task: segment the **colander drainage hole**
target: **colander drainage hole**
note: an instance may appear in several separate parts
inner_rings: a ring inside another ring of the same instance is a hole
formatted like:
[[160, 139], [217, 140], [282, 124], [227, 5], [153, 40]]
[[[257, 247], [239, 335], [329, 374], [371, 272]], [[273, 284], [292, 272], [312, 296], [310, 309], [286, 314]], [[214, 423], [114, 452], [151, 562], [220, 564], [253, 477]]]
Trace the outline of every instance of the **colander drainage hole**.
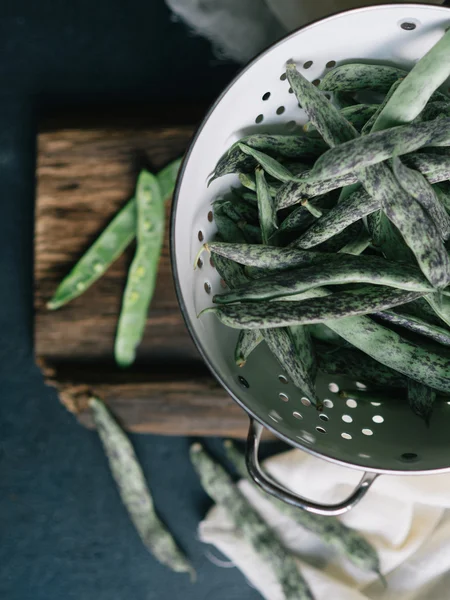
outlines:
[[263, 121], [264, 117], [264, 115], [263, 114], [259, 114], [255, 119], [255, 123], [258, 124], [259, 124]]
[[316, 431], [322, 434], [326, 434], [327, 433], [325, 429], [326, 428], [320, 427], [322, 426], [317, 426], [316, 429]]
[[307, 398], [305, 397], [303, 397], [301, 398], [301, 402], [305, 407], [309, 407], [311, 405], [311, 401]]
[[352, 438], [353, 437], [349, 434], [345, 432], [342, 432], [341, 435], [342, 438], [347, 440], [351, 440]]
[[372, 417], [373, 422], [379, 424], [383, 423], [384, 422], [384, 418], [380, 415], [376, 415]]
[[292, 120], [292, 121], [287, 122], [285, 126], [288, 131], [293, 131], [296, 127], [296, 122]]
[[287, 378], [283, 375], [279, 375], [278, 378], [280, 382], [284, 384], [288, 384], [288, 382]]
[[323, 406], [327, 408], [333, 408], [334, 404], [333, 404], [332, 400], [328, 399], [325, 399], [323, 402]]
[[282, 73], [280, 76], [280, 80], [283, 81], [287, 79], [287, 77], [286, 73]]
[[213, 220], [213, 212], [211, 211], [209, 211], [207, 217], [209, 222], [212, 222]]
[[332, 68], [336, 66], [336, 61], [334, 60], [332, 60], [326, 63], [326, 68]]
[[215, 268], [214, 260], [212, 256], [210, 256], [209, 261], [211, 267], [214, 268]]
[[263, 101], [267, 101], [270, 98], [271, 94], [270, 92], [267, 92], [263, 94], [262, 99]]
[[355, 382], [355, 384], [358, 389], [365, 390], [367, 389], [367, 387], [364, 383], [360, 382], [356, 381], [358, 382]]
[[204, 284], [204, 288], [206, 293], [209, 294], [211, 293], [211, 286], [209, 282], [207, 280]]
[[402, 461], [407, 462], [411, 462], [415, 461], [419, 458], [417, 454], [415, 453], [403, 453], [400, 458], [401, 458]]
[[313, 61], [309, 60], [310, 61], [306, 61], [303, 66], [304, 69], [308, 69], [313, 65]]
[[355, 408], [357, 407], [357, 403], [356, 400], [352, 399], [348, 399], [346, 402], [346, 405], [350, 408]]
[[365, 428], [363, 430], [362, 428], [362, 433], [367, 436], [369, 436], [373, 435], [373, 431], [371, 429]]
[[402, 22], [400, 26], [403, 30], [410, 31], [414, 30], [418, 26], [414, 23], [410, 22]]
[[200, 229], [198, 232], [198, 239], [201, 243], [204, 239], [204, 235], [202, 231]]
[[320, 83], [320, 79], [316, 79], [312, 81], [312, 84], [316, 86], [318, 86]]
[[346, 414], [342, 415], [342, 420], [346, 423], [351, 423], [353, 422], [353, 418], [349, 415]]
[[203, 266], [203, 261], [201, 257], [199, 257], [197, 261], [197, 267], [201, 269]]
[[328, 387], [329, 391], [333, 393], [338, 393], [339, 391], [339, 386], [335, 383], [333, 382], [328, 385]]
[[276, 110], [276, 114], [279, 115], [283, 114], [285, 111], [285, 107], [283, 106], [279, 106]]
[[250, 387], [248, 381], [243, 377], [242, 376], [238, 376], [238, 380], [240, 384], [244, 387], [248, 389]]
[[325, 422], [329, 421], [329, 417], [325, 414], [321, 413], [320, 415], [319, 413], [319, 419]]
[[293, 414], [294, 418], [298, 419], [299, 420], [303, 419], [303, 418], [302, 414], [296, 411], [294, 411]]
[[293, 94], [293, 89], [290, 87], [288, 91], [288, 93]]
[[280, 400], [282, 400], [284, 402], [288, 402], [289, 400], [289, 399], [288, 395], [282, 392], [280, 392], [279, 395]]

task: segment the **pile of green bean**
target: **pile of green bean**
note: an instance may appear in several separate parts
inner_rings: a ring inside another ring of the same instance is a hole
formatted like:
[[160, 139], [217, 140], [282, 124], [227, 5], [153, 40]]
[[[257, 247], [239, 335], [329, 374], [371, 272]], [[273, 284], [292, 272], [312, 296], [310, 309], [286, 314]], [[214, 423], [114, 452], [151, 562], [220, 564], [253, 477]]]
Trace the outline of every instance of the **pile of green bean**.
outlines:
[[[450, 393], [450, 255], [450, 98], [438, 89], [450, 75], [450, 31], [408, 72], [387, 65], [345, 64], [328, 71], [317, 87], [304, 78], [292, 61], [286, 64], [286, 80], [309, 119], [301, 134], [278, 135], [256, 134], [239, 139], [220, 159], [210, 180], [231, 173], [238, 174], [241, 186], [213, 203], [218, 238], [202, 247], [212, 253], [215, 265], [229, 289], [213, 297], [214, 306], [206, 309], [226, 325], [240, 330], [236, 350], [236, 363], [242, 367], [255, 347], [264, 340], [296, 386], [320, 409], [315, 390], [316, 369], [382, 386], [384, 395], [392, 388], [397, 396], [403, 394], [414, 412], [428, 422], [437, 395]], [[360, 103], [361, 91], [366, 99], [372, 91], [381, 103]]]
[[135, 196], [127, 202], [60, 284], [47, 306], [51, 310], [58, 309], [86, 291], [94, 282], [98, 280], [131, 243], [136, 237], [136, 252], [129, 270], [115, 341], [115, 360], [122, 367], [127, 367], [134, 362], [137, 348], [143, 336], [148, 310], [154, 292], [165, 226], [165, 211], [164, 200], [172, 195], [181, 160], [177, 159], [169, 164], [155, 176], [146, 170], [142, 170], [137, 181]]

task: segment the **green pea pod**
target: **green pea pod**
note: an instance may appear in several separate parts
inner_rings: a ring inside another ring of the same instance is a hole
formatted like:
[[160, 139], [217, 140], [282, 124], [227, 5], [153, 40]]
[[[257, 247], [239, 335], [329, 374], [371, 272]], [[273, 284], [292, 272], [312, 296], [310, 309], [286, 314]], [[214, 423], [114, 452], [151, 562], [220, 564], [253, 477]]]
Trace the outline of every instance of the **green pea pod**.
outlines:
[[237, 224], [244, 236], [244, 241], [254, 244], [262, 244], [261, 228], [252, 224], [248, 223], [241, 221]]
[[182, 162], [182, 158], [174, 160], [170, 163], [160, 171], [156, 175], [161, 192], [161, 195], [164, 200], [168, 198], [172, 195], [180, 168]]
[[[290, 329], [281, 328], [275, 329], [262, 328], [262, 332], [264, 339], [270, 350], [295, 386], [315, 405], [319, 407], [321, 403], [317, 396], [313, 377], [311, 375], [311, 365], [314, 357], [312, 345], [309, 337], [306, 331], [302, 331], [303, 327], [293, 333]], [[311, 353], [308, 362], [304, 360], [308, 349]]]
[[[378, 110], [379, 104], [357, 104], [342, 108], [340, 111], [342, 116], [358, 131], [360, 131], [366, 123], [375, 113]], [[303, 127], [304, 131], [308, 133], [312, 133], [318, 131], [311, 122], [307, 122]]]
[[102, 401], [96, 398], [91, 398], [89, 404], [96, 427], [107, 457], [112, 475], [115, 481], [123, 503], [143, 543], [158, 561], [176, 572], [190, 574], [192, 579], [195, 579], [195, 572], [192, 566], [156, 513], [151, 495], [133, 448], [128, 438], [119, 426]]
[[[311, 226], [317, 219], [302, 204], [296, 207], [280, 224], [278, 232], [282, 234], [293, 231], [302, 232]], [[310, 201], [314, 203], [314, 199]]]
[[319, 89], [332, 92], [354, 92], [364, 90], [369, 90], [383, 93], [387, 92], [395, 81], [406, 76], [406, 71], [396, 68], [388, 66], [359, 63], [350, 63], [335, 67], [324, 76], [319, 85]]
[[363, 227], [358, 235], [352, 240], [351, 240], [341, 248], [338, 252], [346, 254], [359, 255], [361, 254], [371, 245], [372, 241], [371, 237], [364, 227]]
[[209, 457], [200, 444], [193, 444], [190, 450], [191, 461], [207, 494], [225, 511], [242, 537], [250, 543], [254, 551], [271, 571], [279, 584], [285, 600], [314, 600], [313, 595], [298, 569], [292, 554], [280, 542], [275, 534], [243, 495], [223, 468]]
[[298, 101], [307, 114], [311, 122], [316, 128], [329, 146], [333, 146], [343, 143], [356, 137], [358, 133], [354, 127], [341, 115], [339, 111], [326, 97], [319, 89], [300, 74], [296, 67], [295, 63], [289, 62], [286, 66], [286, 73], [288, 81], [296, 96]]
[[257, 162], [267, 173], [269, 175], [280, 181], [286, 182], [293, 179], [294, 175], [279, 162], [270, 156], [264, 153], [254, 149], [241, 143], [239, 145], [240, 150], [246, 154], [253, 157]]
[[412, 315], [398, 313], [393, 311], [387, 311], [383, 312], [375, 313], [375, 316], [384, 321], [393, 325], [405, 328], [413, 332], [424, 336], [443, 345], [450, 347], [450, 331], [442, 327], [430, 323]]
[[[423, 273], [434, 287], [438, 288], [445, 287], [450, 281], [450, 259], [434, 223], [422, 206], [404, 191], [387, 165], [383, 164], [377, 164], [359, 174], [365, 188], [372, 197], [380, 201], [387, 218], [398, 230], [407, 245], [413, 253]], [[398, 246], [394, 246], [390, 249], [383, 245], [382, 249], [389, 257], [396, 256], [399, 250]]]
[[307, 176], [311, 181], [315, 178], [322, 180], [345, 175], [384, 161], [392, 157], [412, 152], [426, 146], [450, 146], [450, 116], [421, 123], [401, 126], [369, 134], [349, 141], [327, 151], [317, 160], [312, 171]]
[[355, 173], [348, 173], [340, 177], [340, 176], [333, 179], [310, 179], [306, 173], [305, 177], [296, 181], [290, 181], [280, 186], [275, 199], [276, 209], [279, 210], [300, 203], [306, 198], [313, 198], [319, 195], [325, 194], [340, 187], [352, 184], [358, 181], [357, 177]]
[[381, 207], [379, 201], [371, 196], [364, 189], [358, 189], [345, 199], [340, 202], [325, 215], [319, 219], [301, 236], [296, 245], [297, 247], [305, 249], [313, 247], [325, 241], [339, 233], [353, 223], [374, 212]]
[[271, 237], [278, 229], [276, 212], [275, 210], [273, 201], [265, 178], [264, 172], [261, 168], [257, 168], [255, 172], [256, 178], [256, 183], [258, 206], [259, 219], [261, 226], [262, 243], [267, 245]]
[[397, 79], [392, 85], [388, 91], [383, 101], [376, 111], [363, 127], [361, 131], [361, 135], [366, 135], [371, 132], [374, 125], [379, 115], [386, 105], [401, 82], [401, 79]]
[[246, 283], [229, 292], [214, 296], [213, 301], [217, 304], [228, 304], [234, 302], [268, 300], [300, 293], [312, 288], [328, 285], [339, 285], [353, 283], [368, 283], [422, 293], [423, 294], [433, 292], [433, 288], [415, 266], [391, 261], [375, 256], [354, 256], [343, 254], [337, 254], [332, 261], [320, 262], [320, 269], [313, 265], [276, 273], [267, 277]]
[[450, 157], [437, 154], [427, 150], [428, 151], [418, 152], [403, 156], [402, 160], [408, 167], [413, 168], [421, 172], [426, 178], [428, 182], [432, 184], [447, 181], [450, 177]]
[[[365, 229], [362, 219], [347, 226], [344, 230], [315, 247], [314, 250], [324, 253], [339, 253], [340, 250], [351, 242], [357, 239]], [[297, 247], [294, 243], [293, 247]]]
[[432, 95], [445, 81], [450, 75], [450, 62], [448, 58], [450, 51], [450, 32], [447, 31], [439, 41], [427, 54], [419, 60], [401, 83], [379, 115], [371, 131], [377, 131], [413, 121], [422, 111]]
[[359, 316], [340, 320], [336, 319], [325, 322], [329, 327], [359, 349], [381, 363], [417, 381], [435, 389], [446, 392], [450, 391], [450, 379], [449, 375], [450, 363], [450, 357], [434, 353], [410, 342], [394, 332], [376, 323], [367, 317]]
[[129, 366], [134, 361], [136, 349], [143, 336], [149, 306], [154, 292], [161, 250], [164, 237], [164, 231], [165, 209], [158, 182], [155, 176], [144, 170], [139, 176], [136, 188], [137, 218], [137, 246], [135, 255], [129, 270], [117, 330], [115, 345], [115, 358], [117, 363], [123, 367]]
[[[351, 348], [352, 346], [342, 338], [321, 322], [316, 324], [305, 325], [314, 340], [327, 344], [331, 344], [335, 347], [332, 349], [333, 353], [336, 349], [336, 346], [343, 347], [347, 347]], [[324, 351], [316, 344], [318, 353]]]
[[[241, 266], [225, 257], [216, 254], [214, 261], [214, 265], [221, 277], [229, 288], [232, 289], [246, 281], [247, 279]], [[235, 362], [240, 367], [244, 366], [247, 359], [250, 354], [263, 339], [261, 333], [256, 330], [242, 330], [239, 334], [235, 349]]]
[[229, 242], [240, 243], [245, 241], [244, 234], [237, 224], [225, 213], [221, 205], [214, 207], [214, 220], [219, 234], [221, 238]]
[[[86, 252], [60, 284], [51, 300], [47, 303], [47, 308], [54, 310], [66, 304], [83, 293], [106, 272], [109, 267], [124, 251], [133, 240], [136, 234], [137, 211], [135, 198], [131, 198], [117, 214], [103, 231], [94, 243]], [[177, 159], [169, 164], [156, 175], [161, 189], [162, 198], [166, 199], [172, 195], [181, 160]]]
[[[276, 195], [276, 209], [280, 210], [299, 203], [305, 198], [312, 198], [320, 194], [324, 194], [341, 187], [345, 186], [349, 186], [358, 182], [358, 177], [356, 173], [346, 173], [348, 174], [338, 176], [333, 179], [329, 179], [311, 178], [306, 175], [298, 181], [291, 181], [281, 185]], [[433, 154], [429, 152], [416, 152], [404, 156], [403, 161], [408, 167], [415, 168], [421, 172], [426, 178], [428, 182], [432, 184], [450, 179], [450, 157]]]
[[331, 260], [336, 257], [332, 254], [324, 254], [317, 252], [305, 251], [289, 248], [280, 248], [272, 246], [245, 244], [238, 244], [218, 242], [211, 242], [204, 245], [205, 249], [211, 252], [225, 257], [243, 265], [276, 270], [287, 269], [301, 265], [309, 264], [325, 260]]
[[[265, 499], [271, 503], [278, 511], [318, 537], [324, 543], [344, 556], [359, 568], [379, 573], [380, 569], [379, 560], [375, 549], [357, 532], [348, 527], [335, 517], [325, 517], [301, 510], [277, 499], [261, 491]], [[245, 463], [245, 457], [230, 440], [226, 440], [224, 444], [227, 457], [233, 465], [241, 477], [250, 481], [254, 484], [249, 475]]]
[[[239, 173], [239, 179], [243, 186], [248, 189], [256, 192], [256, 180], [253, 174], [249, 173]], [[271, 196], [275, 197], [277, 193], [281, 186], [280, 182], [273, 182], [268, 184]]]
[[245, 365], [248, 358], [251, 353], [262, 341], [263, 337], [259, 330], [252, 330], [244, 329], [239, 332], [239, 334], [235, 349], [235, 361], [237, 366], [242, 367]]
[[430, 120], [435, 119], [440, 116], [445, 116], [450, 117], [450, 103], [447, 101], [435, 101], [433, 102], [429, 102], [423, 110], [415, 120], [416, 121], [426, 121]]
[[207, 308], [204, 312], [213, 312], [223, 324], [234, 328], [267, 329], [290, 326], [323, 323], [331, 327], [328, 322], [331, 319], [340, 319], [383, 311], [420, 297], [421, 292], [412, 292], [379, 286], [366, 286], [356, 290], [348, 290], [317, 298], [296, 302], [287, 302], [280, 299], [276, 301], [246, 302], [222, 305], [218, 307]]
[[399, 157], [394, 157], [392, 164], [394, 174], [398, 182], [405, 192], [418, 201], [423, 208], [427, 211], [444, 240], [448, 239], [450, 235], [450, 218], [434, 189], [420, 173], [405, 166], [402, 162]]
[[214, 265], [219, 274], [229, 288], [233, 289], [247, 282], [247, 278], [241, 265], [220, 255], [214, 255]]
[[319, 345], [317, 352], [318, 367], [322, 372], [332, 375], [344, 375], [350, 378], [355, 382], [361, 382], [387, 388], [407, 388], [407, 377], [375, 360], [366, 354], [354, 348], [343, 348], [326, 350]]
[[243, 221], [254, 224], [258, 224], [258, 211], [256, 207], [250, 205], [242, 200], [236, 199], [232, 201], [230, 200], [221, 204], [220, 210], [236, 223]]
[[408, 382], [408, 402], [413, 412], [425, 421], [426, 425], [429, 426], [433, 405], [436, 399], [436, 392], [428, 386], [422, 383], [410, 379]]
[[446, 325], [450, 327], [450, 298], [439, 293], [436, 293], [431, 295], [426, 298], [427, 303], [429, 304], [435, 313]]
[[211, 181], [226, 174], [240, 172], [247, 173], [253, 171], [256, 165], [256, 161], [252, 157], [247, 155], [239, 148], [239, 142], [260, 151], [288, 158], [299, 158], [303, 159], [314, 158], [320, 155], [326, 148], [326, 144], [321, 140], [314, 137], [294, 135], [288, 136], [282, 135], [256, 134], [244, 137], [233, 145], [221, 158], [218, 162], [210, 182]]

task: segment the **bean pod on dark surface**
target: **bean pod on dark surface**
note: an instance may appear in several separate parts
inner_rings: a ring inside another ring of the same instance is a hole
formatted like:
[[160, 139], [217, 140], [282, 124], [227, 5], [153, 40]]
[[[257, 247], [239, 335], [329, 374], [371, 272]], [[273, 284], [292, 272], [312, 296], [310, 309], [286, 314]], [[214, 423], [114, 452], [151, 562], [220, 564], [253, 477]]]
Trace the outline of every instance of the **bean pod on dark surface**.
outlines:
[[205, 491], [218, 505], [223, 507], [227, 514], [241, 534], [250, 544], [268, 568], [272, 570], [280, 585], [286, 600], [314, 600], [312, 593], [299, 571], [293, 557], [285, 548], [278, 539], [275, 534], [246, 499], [223, 468], [209, 457], [200, 444], [193, 444], [190, 450], [190, 458]]
[[175, 572], [188, 573], [195, 579], [195, 571], [167, 529], [156, 514], [152, 498], [139, 463], [131, 443], [108, 410], [103, 402], [97, 398], [91, 398], [89, 404], [95, 424], [107, 456], [112, 475], [117, 485], [121, 499], [143, 543], [159, 562], [165, 565]]

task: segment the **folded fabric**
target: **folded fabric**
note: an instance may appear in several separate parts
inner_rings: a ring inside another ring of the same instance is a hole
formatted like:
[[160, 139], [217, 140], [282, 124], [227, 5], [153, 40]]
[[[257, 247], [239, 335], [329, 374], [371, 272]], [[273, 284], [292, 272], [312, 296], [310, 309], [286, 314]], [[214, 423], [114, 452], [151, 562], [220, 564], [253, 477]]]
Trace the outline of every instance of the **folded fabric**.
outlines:
[[[242, 492], [287, 548], [298, 557], [298, 565], [308, 582], [317, 600], [422, 600], [428, 598], [435, 600], [450, 599], [450, 509], [450, 474], [418, 476], [380, 476], [363, 500], [351, 511], [340, 517], [345, 524], [359, 531], [378, 551], [382, 571], [388, 584], [386, 589], [375, 574], [361, 571], [346, 559], [332, 551], [315, 536], [278, 511], [268, 499], [266, 494], [247, 481], [238, 483]], [[264, 467], [270, 475], [286, 487], [304, 496], [326, 503], [336, 502], [349, 495], [361, 476], [360, 472], [324, 461], [297, 450], [293, 450], [266, 460]], [[247, 541], [243, 539], [221, 507], [215, 506], [199, 527], [201, 541], [214, 545], [240, 569], [266, 600], [283, 600], [283, 595], [275, 574], [259, 557]]]

